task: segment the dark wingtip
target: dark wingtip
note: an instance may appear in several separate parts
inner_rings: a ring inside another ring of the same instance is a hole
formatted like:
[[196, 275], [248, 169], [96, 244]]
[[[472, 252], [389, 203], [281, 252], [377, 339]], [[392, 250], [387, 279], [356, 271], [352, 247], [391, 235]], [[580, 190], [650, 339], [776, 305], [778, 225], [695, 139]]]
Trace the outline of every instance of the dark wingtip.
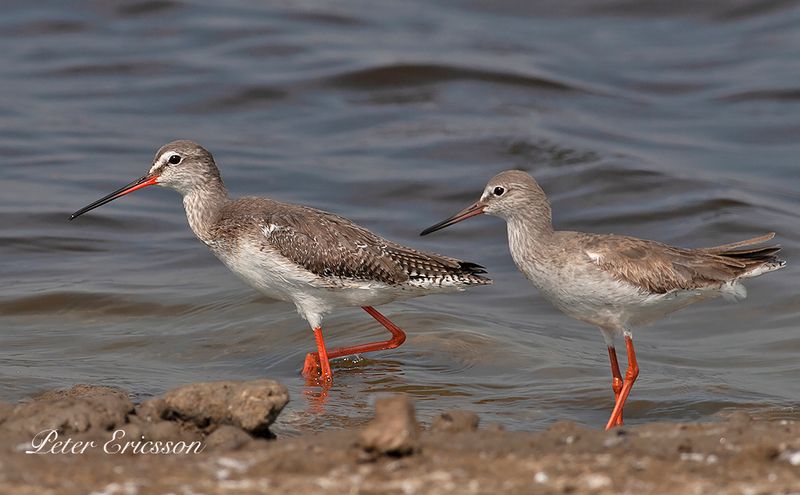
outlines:
[[472, 274], [481, 274], [488, 273], [486, 269], [481, 265], [474, 263], [470, 262], [460, 261], [459, 264], [460, 268]]

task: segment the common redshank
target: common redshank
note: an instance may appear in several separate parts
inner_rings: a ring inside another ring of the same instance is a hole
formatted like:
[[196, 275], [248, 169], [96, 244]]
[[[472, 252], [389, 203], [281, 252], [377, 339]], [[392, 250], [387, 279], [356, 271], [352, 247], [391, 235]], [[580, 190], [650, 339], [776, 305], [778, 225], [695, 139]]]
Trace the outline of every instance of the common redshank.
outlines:
[[[189, 226], [198, 238], [233, 272], [254, 288], [271, 298], [294, 303], [299, 314], [310, 324], [316, 340], [317, 352], [307, 354], [302, 374], [326, 387], [333, 383], [329, 359], [398, 347], [406, 340], [405, 333], [372, 306], [435, 293], [461, 291], [468, 287], [491, 284], [480, 265], [436, 254], [422, 252], [387, 240], [337, 215], [309, 207], [283, 203], [266, 198], [252, 197], [230, 199], [212, 155], [200, 145], [188, 140], [179, 140], [167, 144], [158, 150], [148, 174], [72, 214], [70, 220], [111, 201], [137, 190], [154, 185], [172, 188], [182, 195]], [[337, 307], [361, 307], [392, 333], [389, 340], [327, 350], [321, 328], [323, 316]]]
[[[631, 327], [652, 323], [667, 314], [697, 302], [721, 296], [736, 300], [747, 296], [741, 280], [782, 268], [786, 263], [776, 257], [780, 246], [751, 247], [774, 238], [774, 232], [743, 241], [708, 248], [684, 249], [653, 241], [624, 236], [553, 230], [550, 204], [544, 192], [532, 176], [523, 171], [512, 170], [499, 173], [489, 181], [478, 201], [451, 217], [423, 231], [422, 236], [483, 213], [500, 217], [507, 222], [510, 253], [517, 267], [554, 306], [569, 316], [599, 327], [606, 343], [610, 360], [615, 404], [605, 429], [623, 424], [623, 408], [639, 372], [632, 337]], [[628, 359], [624, 381], [621, 375], [614, 344], [615, 336], [624, 335]]]

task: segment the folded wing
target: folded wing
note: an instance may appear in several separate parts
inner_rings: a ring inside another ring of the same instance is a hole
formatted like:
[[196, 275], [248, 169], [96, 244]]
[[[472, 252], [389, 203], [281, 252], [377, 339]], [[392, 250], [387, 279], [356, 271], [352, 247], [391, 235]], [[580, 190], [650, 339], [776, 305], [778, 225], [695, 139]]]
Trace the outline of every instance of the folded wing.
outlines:
[[[479, 275], [486, 272], [481, 266], [449, 257], [419, 251], [388, 241], [340, 216], [308, 207], [271, 202], [258, 209], [262, 212], [258, 220], [265, 243], [289, 260], [320, 277], [376, 281], [391, 285], [396, 285], [419, 281], [430, 283], [454, 282], [468, 284], [489, 284], [490, 280]], [[252, 201], [266, 201], [253, 197]]]
[[765, 265], [773, 263], [779, 268], [784, 263], [775, 256], [780, 250], [780, 246], [754, 247], [750, 246], [773, 239], [774, 233], [738, 242], [709, 248], [691, 249], [679, 248], [656, 242], [629, 237], [606, 235], [587, 235], [583, 240], [583, 247], [592, 260], [601, 268], [620, 280], [651, 293], [665, 293], [675, 290], [691, 290], [718, 286], [745, 276]]

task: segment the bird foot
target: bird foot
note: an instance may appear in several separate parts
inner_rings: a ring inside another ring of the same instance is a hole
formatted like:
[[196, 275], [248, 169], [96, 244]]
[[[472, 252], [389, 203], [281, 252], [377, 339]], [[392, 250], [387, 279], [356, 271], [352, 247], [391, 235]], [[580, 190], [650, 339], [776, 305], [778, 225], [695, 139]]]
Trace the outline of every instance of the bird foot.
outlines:
[[308, 353], [305, 359], [304, 365], [301, 373], [303, 377], [307, 378], [312, 378], [319, 377], [320, 373], [320, 364], [319, 357], [318, 353]]
[[317, 352], [307, 354], [301, 374], [306, 380], [308, 385], [319, 385], [325, 387], [332, 385], [332, 376], [328, 374], [323, 375], [318, 352]]
[[612, 424], [610, 419], [605, 429], [607, 431], [611, 429], [616, 427], [620, 427], [624, 425], [621, 415], [614, 420], [613, 424]]

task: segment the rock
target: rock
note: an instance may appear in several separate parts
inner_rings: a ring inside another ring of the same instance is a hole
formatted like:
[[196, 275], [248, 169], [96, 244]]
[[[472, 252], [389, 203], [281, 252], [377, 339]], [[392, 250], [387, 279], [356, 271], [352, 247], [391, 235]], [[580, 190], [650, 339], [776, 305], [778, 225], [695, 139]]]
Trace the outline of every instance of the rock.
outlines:
[[207, 448], [217, 450], [235, 450], [252, 441], [252, 437], [240, 428], [228, 425], [222, 425], [205, 438], [205, 444]]
[[144, 434], [144, 430], [140, 425], [134, 424], [129, 423], [117, 429], [117, 431], [121, 431], [123, 435], [117, 434], [117, 438], [123, 438], [127, 441], [136, 441], [141, 439]]
[[167, 412], [166, 402], [162, 397], [157, 397], [146, 400], [136, 407], [136, 416], [144, 421], [151, 422], [156, 422], [164, 418]]
[[197, 432], [190, 433], [186, 430], [181, 428], [181, 425], [175, 422], [165, 421], [159, 421], [154, 423], [142, 425], [143, 434], [147, 440], [159, 441], [190, 441], [199, 440], [202, 436]]
[[124, 392], [107, 387], [95, 387], [83, 385], [78, 385], [70, 389], [46, 392], [30, 401], [17, 405], [0, 426], [3, 430], [32, 436], [44, 430], [52, 429], [64, 433], [79, 433], [91, 430], [109, 430], [126, 423], [127, 414], [133, 410], [133, 404]]
[[289, 400], [287, 388], [275, 381], [263, 379], [244, 382], [225, 381], [191, 384], [171, 391], [163, 396], [165, 410], [162, 416], [166, 418], [177, 418], [194, 423], [200, 429], [216, 424], [230, 424], [238, 427], [255, 436], [269, 436], [269, 427]]
[[360, 432], [358, 444], [364, 450], [371, 453], [402, 456], [415, 452], [419, 447], [419, 426], [415, 417], [415, 409], [412, 401], [406, 395], [396, 395], [377, 399], [375, 407], [376, 413], [375, 418]]
[[474, 431], [478, 429], [479, 421], [478, 415], [470, 411], [456, 410], [443, 412], [435, 418], [430, 429], [434, 431], [454, 433], [457, 432]]

